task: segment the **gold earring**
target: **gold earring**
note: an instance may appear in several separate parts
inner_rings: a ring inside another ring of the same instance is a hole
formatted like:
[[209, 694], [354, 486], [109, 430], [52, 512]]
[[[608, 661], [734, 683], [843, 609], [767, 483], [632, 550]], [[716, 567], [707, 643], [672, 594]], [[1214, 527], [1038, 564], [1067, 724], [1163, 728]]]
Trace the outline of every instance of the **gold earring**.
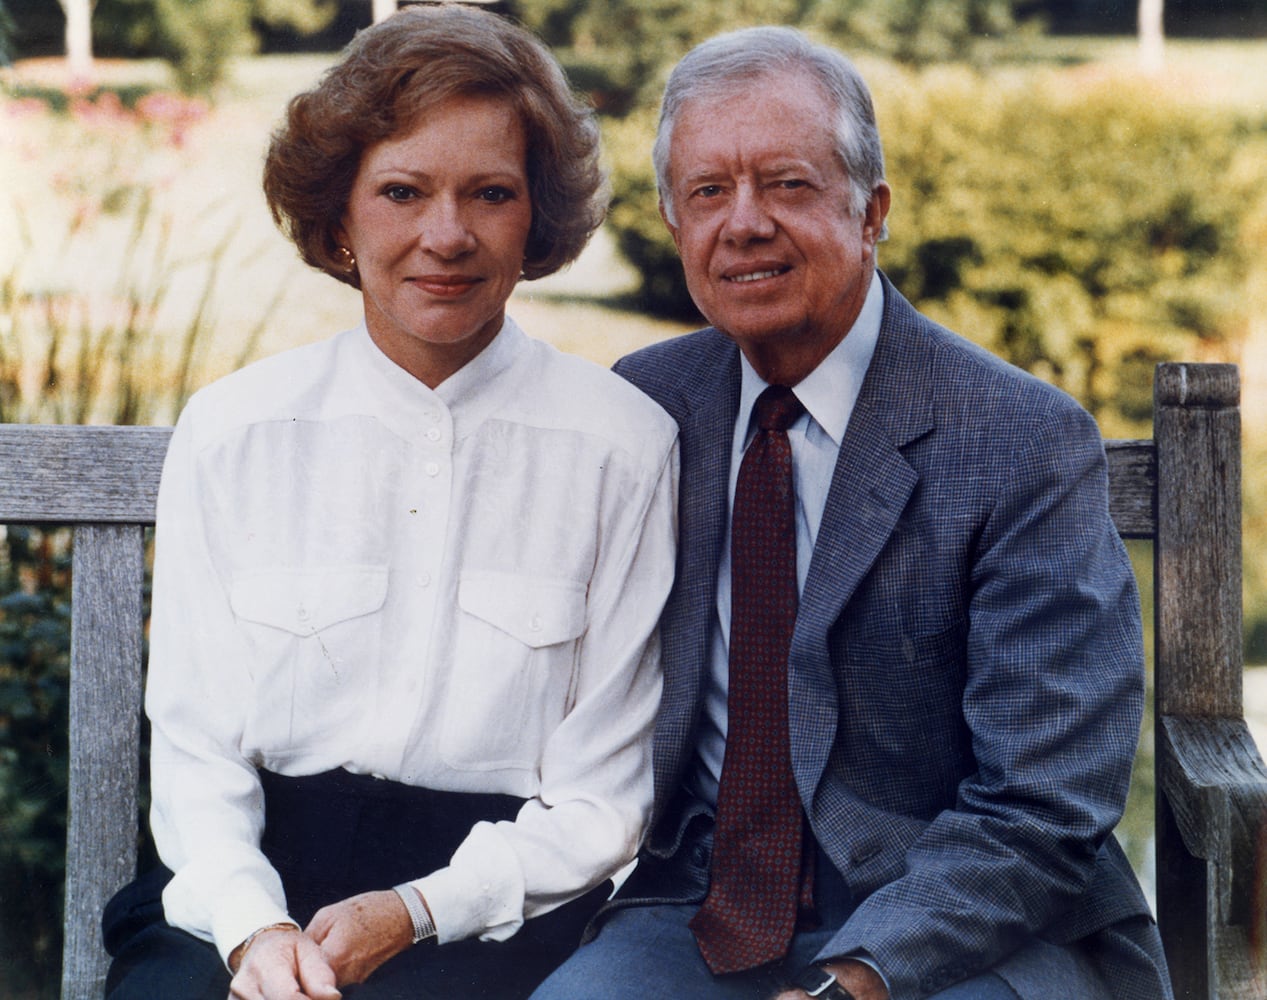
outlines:
[[336, 252], [340, 263], [344, 269], [350, 272], [356, 270], [356, 258], [350, 249], [343, 246], [339, 246]]

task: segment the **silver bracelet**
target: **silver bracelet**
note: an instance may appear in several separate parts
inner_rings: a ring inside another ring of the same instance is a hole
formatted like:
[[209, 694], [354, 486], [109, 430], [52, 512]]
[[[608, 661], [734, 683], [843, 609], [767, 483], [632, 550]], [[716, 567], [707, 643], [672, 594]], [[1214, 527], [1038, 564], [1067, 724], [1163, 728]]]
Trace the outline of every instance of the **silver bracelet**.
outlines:
[[434, 921], [420, 894], [408, 883], [392, 887], [404, 904], [409, 913], [413, 928], [413, 944], [437, 937], [437, 931]]

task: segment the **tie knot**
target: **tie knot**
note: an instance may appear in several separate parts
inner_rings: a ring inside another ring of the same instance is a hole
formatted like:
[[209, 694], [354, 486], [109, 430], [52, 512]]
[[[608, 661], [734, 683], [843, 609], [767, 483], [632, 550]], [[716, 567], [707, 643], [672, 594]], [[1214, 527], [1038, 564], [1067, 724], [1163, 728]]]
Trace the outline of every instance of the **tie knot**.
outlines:
[[804, 411], [804, 406], [788, 386], [772, 385], [764, 390], [755, 402], [754, 414], [757, 425], [761, 430], [786, 431]]

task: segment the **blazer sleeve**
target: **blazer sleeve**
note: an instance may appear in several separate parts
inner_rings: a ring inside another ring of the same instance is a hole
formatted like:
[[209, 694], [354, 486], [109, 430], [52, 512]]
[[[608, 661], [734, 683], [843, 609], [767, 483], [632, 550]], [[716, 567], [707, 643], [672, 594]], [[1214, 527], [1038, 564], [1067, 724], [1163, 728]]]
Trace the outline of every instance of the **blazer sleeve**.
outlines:
[[1098, 854], [1122, 813], [1137, 743], [1143, 702], [1144, 670], [1138, 597], [1129, 560], [1108, 514], [1106, 461], [1098, 428], [1086, 412], [1067, 399], [1024, 427], [1016, 453], [998, 457], [991, 472], [964, 470], [957, 489], [991, 491], [980, 527], [964, 556], [967, 609], [962, 715], [971, 737], [972, 764], [959, 783], [953, 805], [937, 814], [909, 844], [902, 873], [864, 898], [819, 959], [862, 953], [873, 958], [890, 985], [893, 1000], [921, 997], [992, 966], [1073, 908], [1092, 880]]

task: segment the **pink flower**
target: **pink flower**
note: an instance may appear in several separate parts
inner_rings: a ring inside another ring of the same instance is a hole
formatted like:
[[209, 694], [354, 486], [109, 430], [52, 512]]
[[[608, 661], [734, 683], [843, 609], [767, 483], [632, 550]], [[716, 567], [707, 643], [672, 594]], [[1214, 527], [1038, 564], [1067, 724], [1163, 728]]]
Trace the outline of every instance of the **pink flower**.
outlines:
[[166, 127], [169, 131], [169, 140], [177, 147], [183, 145], [188, 129], [207, 115], [209, 106], [203, 101], [165, 92], [153, 92], [140, 99], [136, 106], [137, 113], [142, 120], [150, 124]]
[[50, 107], [42, 100], [35, 97], [24, 97], [4, 101], [0, 103], [8, 117], [15, 119], [26, 119], [39, 117], [48, 113]]

